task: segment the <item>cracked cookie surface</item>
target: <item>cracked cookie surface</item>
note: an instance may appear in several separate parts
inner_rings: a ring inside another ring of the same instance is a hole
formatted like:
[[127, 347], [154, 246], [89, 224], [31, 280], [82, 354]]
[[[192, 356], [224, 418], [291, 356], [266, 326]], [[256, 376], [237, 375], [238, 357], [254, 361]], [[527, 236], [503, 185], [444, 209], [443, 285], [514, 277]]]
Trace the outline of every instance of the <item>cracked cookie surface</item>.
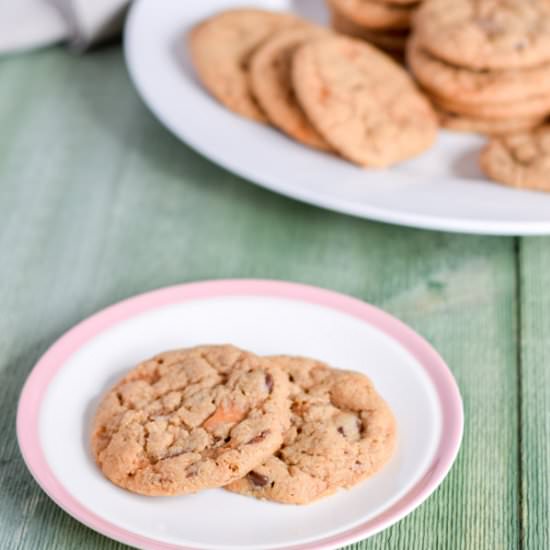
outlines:
[[431, 146], [435, 139], [437, 130], [436, 116], [428, 101], [417, 89], [410, 76], [388, 56], [367, 43], [350, 38], [338, 36], [327, 36], [304, 45], [295, 53], [293, 65], [293, 84], [299, 101], [312, 123], [323, 136], [341, 155], [358, 164], [369, 167], [385, 167], [418, 155]]
[[107, 393], [99, 405], [92, 429], [91, 446], [96, 462], [106, 477], [118, 486], [143, 495], [178, 495], [224, 485], [242, 477], [279, 447], [289, 421], [289, 384], [287, 376], [270, 361], [231, 346], [205, 346], [162, 353], [143, 363], [131, 371]]
[[377, 393], [369, 379], [360, 373], [331, 369], [327, 365], [311, 359], [296, 357], [273, 357], [273, 361], [287, 372], [291, 383], [291, 427], [286, 433], [282, 447], [262, 464], [256, 467], [245, 477], [227, 486], [228, 490], [254, 497], [292, 504], [305, 504], [331, 494], [341, 488], [348, 488], [369, 477], [379, 470], [389, 459], [394, 451], [396, 435], [395, 421], [389, 407]]
[[234, 9], [217, 14], [195, 26], [188, 37], [192, 61], [200, 79], [208, 91], [219, 101], [229, 109], [245, 117], [262, 122], [266, 122], [266, 118], [252, 95], [249, 84], [249, 63], [252, 53], [265, 39], [278, 30], [300, 24], [300, 20], [289, 14], [252, 9]]
[[546, 124], [528, 132], [524, 132], [498, 138], [493, 138], [482, 151], [480, 159], [481, 168], [489, 177], [496, 181], [512, 187], [545, 191], [550, 191], [550, 125]]
[[437, 57], [450, 63], [476, 69], [509, 69], [536, 65], [550, 61], [550, 3], [546, 1], [518, 0], [425, 0], [414, 17], [414, 28], [421, 45]]

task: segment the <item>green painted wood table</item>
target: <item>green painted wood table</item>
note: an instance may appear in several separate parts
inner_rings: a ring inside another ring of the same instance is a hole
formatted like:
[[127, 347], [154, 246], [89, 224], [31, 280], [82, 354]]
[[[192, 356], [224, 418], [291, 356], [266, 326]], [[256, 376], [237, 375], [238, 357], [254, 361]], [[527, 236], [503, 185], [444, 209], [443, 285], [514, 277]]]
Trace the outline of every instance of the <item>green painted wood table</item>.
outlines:
[[454, 371], [464, 399], [466, 420], [463, 447], [450, 476], [424, 505], [400, 523], [353, 549], [550, 549], [549, 519], [550, 515], [550, 239], [476, 237], [422, 231], [373, 223], [325, 211], [272, 194], [218, 168], [179, 142], [160, 126], [138, 99], [128, 79], [119, 47], [112, 47], [81, 57], [56, 49], [0, 59], [0, 549], [116, 549], [123, 547], [85, 528], [55, 506], [34, 482], [20, 458], [15, 437], [15, 414], [19, 390], [36, 360], [56, 338], [78, 321], [105, 306], [129, 296], [161, 286], [208, 278], [245, 277], [277, 278], [309, 283], [347, 293], [382, 307], [407, 322], [436, 346]]

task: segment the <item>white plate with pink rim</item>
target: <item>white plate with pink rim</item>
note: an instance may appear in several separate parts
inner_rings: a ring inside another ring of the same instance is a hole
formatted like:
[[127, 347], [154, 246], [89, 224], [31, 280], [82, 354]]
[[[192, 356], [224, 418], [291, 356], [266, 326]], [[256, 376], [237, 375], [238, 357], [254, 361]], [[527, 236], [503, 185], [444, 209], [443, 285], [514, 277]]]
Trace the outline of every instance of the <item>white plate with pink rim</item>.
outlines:
[[[188, 549], [204, 550], [333, 549], [370, 536], [397, 522], [427, 499], [446, 476], [458, 452], [462, 436], [463, 412], [459, 391], [451, 372], [434, 349], [407, 326], [380, 310], [357, 299], [315, 287], [283, 282], [259, 280], [223, 280], [180, 285], [140, 295], [105, 309], [77, 325], [58, 340], [37, 363], [22, 390], [17, 417], [17, 434], [22, 455], [35, 480], [60, 507], [84, 524], [113, 539], [147, 550]], [[313, 356], [336, 366], [366, 373], [394, 411], [398, 427], [398, 451], [379, 474], [353, 488], [307, 506], [293, 506], [262, 501], [216, 489], [192, 495], [175, 497], [143, 497], [120, 489], [103, 477], [89, 452], [89, 425], [100, 396], [118, 377], [141, 360], [164, 350], [201, 344], [229, 342], [261, 354], [283, 353]]]
[[520, 235], [550, 234], [550, 194], [512, 189], [488, 181], [478, 168], [477, 155], [485, 139], [479, 136], [441, 131], [435, 146], [420, 157], [383, 171], [365, 170], [330, 155], [312, 150], [294, 142], [272, 128], [246, 120], [230, 112], [216, 102], [197, 82], [185, 45], [186, 32], [198, 21], [222, 9], [246, 5], [279, 10], [290, 10], [317, 21], [327, 21], [323, 0], [187, 0], [178, 3], [172, 0], [136, 0], [128, 17], [125, 34], [125, 54], [130, 76], [145, 103], [163, 124], [183, 141], [214, 162], [254, 183], [301, 201], [348, 214], [380, 221], [423, 228], [470, 233]]

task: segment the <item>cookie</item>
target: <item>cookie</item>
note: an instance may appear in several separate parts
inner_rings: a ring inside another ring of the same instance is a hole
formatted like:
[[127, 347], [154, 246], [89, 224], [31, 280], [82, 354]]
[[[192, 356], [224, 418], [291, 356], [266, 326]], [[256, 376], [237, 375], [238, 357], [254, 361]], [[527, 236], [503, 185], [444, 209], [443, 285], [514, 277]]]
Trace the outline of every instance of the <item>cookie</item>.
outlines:
[[543, 64], [550, 61], [550, 1], [517, 0], [424, 0], [414, 17], [414, 28], [421, 45], [436, 57], [452, 64], [475, 69], [500, 69], [507, 70]]
[[289, 419], [289, 379], [271, 362], [231, 346], [206, 346], [161, 353], [131, 371], [108, 392], [99, 405], [93, 425], [91, 445], [96, 462], [106, 477], [118, 486], [143, 495], [179, 495], [228, 484], [246, 474], [280, 447]]
[[480, 158], [480, 164], [482, 169], [491, 179], [509, 186], [524, 189], [529, 189], [543, 191], [550, 191], [550, 125], [546, 124], [530, 131], [492, 139], [482, 151]]
[[250, 82], [254, 94], [272, 124], [280, 129], [291, 137], [304, 144], [322, 150], [331, 150], [330, 146], [312, 126], [295, 97], [292, 85], [291, 74], [291, 63], [293, 55], [297, 48], [305, 42], [326, 33], [325, 29], [310, 26], [280, 31], [267, 40], [256, 52], [251, 59], [250, 68]]
[[348, 488], [369, 477], [382, 468], [394, 451], [396, 436], [395, 422], [389, 407], [377, 393], [367, 377], [359, 373], [332, 369], [314, 360], [294, 357], [279, 357], [274, 360], [286, 370], [292, 383], [291, 392], [291, 428], [287, 431], [282, 447], [262, 464], [254, 468], [246, 477], [229, 485], [227, 489], [242, 494], [285, 503], [306, 504], [335, 492], [340, 488]]
[[375, 0], [327, 0], [329, 6], [331, 10], [357, 25], [373, 29], [406, 29], [410, 27], [412, 16], [418, 4], [405, 3], [407, 4], [398, 4]]
[[534, 117], [543, 117], [550, 113], [550, 94], [542, 95], [532, 96], [523, 100], [507, 102], [491, 102], [474, 104], [462, 102], [460, 99], [450, 99], [432, 95], [430, 96], [434, 104], [438, 107], [448, 111], [473, 117], [489, 118], [498, 119]]
[[360, 165], [371, 167], [385, 167], [417, 155], [431, 146], [435, 139], [437, 130], [437, 122], [435, 114], [429, 103], [417, 89], [409, 75], [384, 53], [364, 42], [341, 36], [327, 36], [302, 46], [295, 54], [293, 64], [293, 84], [298, 99], [309, 119], [326, 140], [344, 157]]
[[345, 35], [365, 40], [376, 46], [389, 51], [404, 51], [409, 34], [408, 30], [386, 31], [374, 31], [358, 25], [337, 12], [333, 12], [331, 16], [331, 27], [336, 31]]
[[413, 38], [409, 43], [407, 50], [407, 61], [417, 80], [421, 83], [423, 87], [440, 96], [451, 99], [458, 99], [464, 103], [511, 102], [524, 100], [530, 96], [550, 93], [550, 63], [539, 66], [520, 69], [492, 71], [478, 71], [452, 65], [438, 59], [422, 48], [417, 38]]
[[266, 119], [250, 91], [248, 65], [250, 57], [256, 47], [273, 33], [284, 28], [299, 24], [299, 20], [291, 15], [254, 9], [238, 9], [223, 12], [215, 15], [193, 28], [189, 36], [189, 46], [194, 67], [205, 88], [219, 101], [229, 109], [245, 117], [265, 123]]
[[440, 124], [443, 128], [455, 131], [476, 133], [490, 135], [501, 135], [513, 133], [530, 129], [538, 125], [542, 122], [543, 118], [515, 118], [489, 119], [469, 117], [443, 111], [437, 111]]

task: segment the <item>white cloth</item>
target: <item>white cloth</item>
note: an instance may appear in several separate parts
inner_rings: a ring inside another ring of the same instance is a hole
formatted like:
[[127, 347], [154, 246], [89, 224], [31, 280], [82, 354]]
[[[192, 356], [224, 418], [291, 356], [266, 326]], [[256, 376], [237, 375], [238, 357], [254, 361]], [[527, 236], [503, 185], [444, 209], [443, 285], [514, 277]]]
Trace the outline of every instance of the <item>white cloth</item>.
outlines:
[[130, 0], [0, 0], [0, 53], [39, 47], [61, 41], [67, 41], [73, 46], [83, 49], [117, 32], [120, 28], [125, 10]]

